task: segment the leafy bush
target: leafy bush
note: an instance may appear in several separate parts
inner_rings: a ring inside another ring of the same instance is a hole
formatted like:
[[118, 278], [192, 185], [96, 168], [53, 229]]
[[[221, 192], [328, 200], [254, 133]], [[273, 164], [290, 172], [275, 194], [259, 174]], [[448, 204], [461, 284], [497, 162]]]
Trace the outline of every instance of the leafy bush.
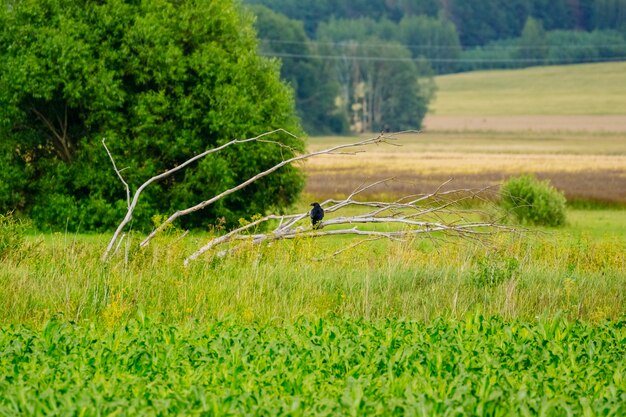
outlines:
[[[41, 2], [12, 2], [10, 7], [0, 7], [0, 212], [19, 210], [32, 218], [36, 226], [44, 230], [95, 231], [111, 229], [126, 213], [125, 189], [116, 176], [100, 141], [104, 138], [128, 182], [134, 190], [148, 178], [176, 166], [192, 156], [235, 139], [249, 138], [279, 128], [301, 134], [290, 88], [279, 80], [279, 62], [258, 55], [252, 16], [233, 0], [212, 0], [197, 2], [158, 0], [148, 2], [63, 0], [52, 0]], [[238, 145], [204, 159], [146, 190], [133, 221], [134, 228], [150, 228], [152, 214], [171, 212], [197, 204], [292, 156], [290, 149], [304, 150], [304, 141], [284, 134], [269, 138], [289, 145], [289, 149], [265, 142]], [[203, 227], [222, 216], [230, 223], [270, 208], [283, 208], [294, 203], [305, 182], [297, 167], [287, 166], [219, 203], [183, 219], [184, 227]]]
[[503, 184], [501, 188], [501, 202], [503, 207], [514, 215], [519, 222], [538, 225], [555, 226], [562, 226], [565, 222], [565, 206], [566, 200], [563, 194], [551, 185], [548, 180], [540, 181], [530, 175], [526, 175], [510, 179]]

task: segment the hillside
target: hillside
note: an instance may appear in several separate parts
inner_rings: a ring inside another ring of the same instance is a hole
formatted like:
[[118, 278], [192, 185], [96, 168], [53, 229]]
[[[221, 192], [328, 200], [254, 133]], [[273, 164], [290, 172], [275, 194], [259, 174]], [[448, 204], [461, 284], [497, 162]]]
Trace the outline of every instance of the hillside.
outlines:
[[446, 75], [435, 77], [438, 91], [429, 114], [436, 116], [523, 116], [530, 115], [553, 116], [594, 116], [598, 115], [626, 117], [626, 62], [537, 67], [515, 70], [496, 70]]

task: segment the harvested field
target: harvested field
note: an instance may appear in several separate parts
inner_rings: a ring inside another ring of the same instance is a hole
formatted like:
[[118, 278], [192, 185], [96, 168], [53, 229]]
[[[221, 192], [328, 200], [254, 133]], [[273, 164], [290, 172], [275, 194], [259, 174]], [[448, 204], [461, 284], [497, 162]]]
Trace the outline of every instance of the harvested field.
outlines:
[[[329, 197], [340, 196], [348, 194], [365, 181], [393, 177], [398, 180], [374, 188], [370, 191], [370, 195], [382, 195], [391, 197], [411, 194], [432, 192], [440, 185], [450, 179], [454, 179], [450, 183], [443, 187], [443, 191], [452, 189], [471, 188], [480, 188], [499, 184], [510, 176], [499, 172], [474, 173], [452, 176], [448, 176], [441, 174], [434, 174], [421, 176], [414, 173], [388, 170], [379, 172], [380, 176], [373, 177], [361, 176], [357, 174], [325, 173], [311, 173], [305, 191], [309, 194], [317, 196]], [[554, 186], [563, 191], [569, 201], [590, 201], [614, 203], [626, 203], [626, 177], [622, 171], [610, 171], [598, 170], [587, 173], [544, 172], [538, 171], [533, 173], [540, 179], [549, 179]]]
[[[548, 133], [536, 134], [459, 132], [455, 134], [435, 132], [416, 135], [407, 135], [397, 142], [403, 146], [381, 146], [370, 148], [354, 155], [325, 155], [312, 159], [304, 165], [309, 178], [305, 192], [322, 197], [345, 195], [362, 183], [393, 177], [395, 181], [371, 190], [371, 194], [383, 194], [391, 197], [405, 194], [430, 192], [449, 179], [454, 179], [446, 188], [479, 188], [496, 185], [512, 176], [531, 173], [542, 179], [548, 179], [558, 188], [564, 191], [569, 200], [600, 201], [615, 203], [626, 203], [626, 138], [619, 134], [580, 134]], [[325, 148], [335, 143], [343, 143], [353, 140], [349, 138], [313, 138], [309, 147], [313, 150]]]

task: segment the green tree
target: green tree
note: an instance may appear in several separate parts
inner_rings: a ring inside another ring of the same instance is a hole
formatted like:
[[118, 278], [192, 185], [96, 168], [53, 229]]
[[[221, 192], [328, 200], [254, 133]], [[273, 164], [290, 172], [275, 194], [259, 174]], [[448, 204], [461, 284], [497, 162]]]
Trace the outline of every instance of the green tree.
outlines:
[[338, 114], [334, 103], [338, 93], [338, 84], [332, 77], [332, 66], [326, 61], [315, 57], [320, 54], [315, 45], [311, 43], [304, 30], [302, 22], [290, 19], [284, 15], [273, 11], [265, 6], [254, 5], [249, 7], [256, 16], [255, 26], [259, 35], [261, 52], [267, 55], [276, 55], [282, 60], [281, 71], [281, 77], [291, 85], [295, 93], [296, 107], [304, 128], [309, 133], [315, 134], [334, 133], [344, 133], [347, 128], [347, 121]]
[[576, 27], [578, 21], [576, 14], [579, 13], [579, 5], [576, 0], [532, 0], [533, 5], [531, 14], [534, 18], [543, 22], [543, 26], [548, 30], [563, 29], [572, 29]]
[[426, 16], [406, 16], [400, 21], [399, 28], [400, 35], [398, 40], [409, 46], [414, 57], [426, 58], [437, 73], [445, 73], [454, 72], [457, 67], [456, 61], [460, 57], [461, 49], [459, 38], [453, 23], [446, 19], [434, 18]]
[[515, 58], [522, 60], [522, 66], [535, 65], [540, 65], [546, 62], [549, 52], [549, 47], [547, 37], [541, 22], [529, 16], [525, 25], [521, 36], [518, 41], [516, 53], [514, 55]]
[[474, 47], [482, 45], [494, 40], [519, 36], [531, 8], [530, 0], [447, 0], [446, 15], [455, 23], [463, 47]]
[[[100, 142], [104, 136], [127, 181], [136, 186], [152, 176], [174, 166], [204, 150], [236, 138], [251, 137], [279, 127], [300, 134], [291, 90], [279, 80], [279, 62], [258, 55], [252, 16], [240, 11], [233, 0], [153, 0], [147, 1], [25, 0], [6, 2], [0, 10], [0, 185], [0, 212], [17, 209], [32, 217], [40, 228], [95, 230], [107, 229], [119, 222], [126, 208], [125, 191], [115, 175]], [[146, 227], [152, 215], [187, 207], [220, 192], [279, 162], [287, 151], [267, 142], [236, 146], [199, 162], [193, 167], [149, 189], [142, 198], [134, 226]], [[186, 226], [200, 226], [221, 216], [229, 221], [293, 203], [304, 183], [299, 170], [287, 167], [215, 205], [185, 219]], [[286, 137], [274, 137], [297, 149], [303, 149], [303, 142]]]
[[419, 65], [412, 59], [410, 51], [399, 43], [382, 41], [376, 38], [368, 38], [358, 42], [349, 42], [344, 44], [334, 54], [344, 54], [344, 59], [336, 62], [337, 79], [341, 80], [343, 95], [339, 101], [350, 118], [352, 132], [369, 132], [389, 129], [394, 131], [412, 129], [419, 129], [434, 91], [430, 69], [427, 64]]
[[606, 29], [618, 29], [626, 34], [626, 0], [596, 0], [594, 4], [594, 10], [593, 8], [594, 16], [593, 22], [595, 28]]

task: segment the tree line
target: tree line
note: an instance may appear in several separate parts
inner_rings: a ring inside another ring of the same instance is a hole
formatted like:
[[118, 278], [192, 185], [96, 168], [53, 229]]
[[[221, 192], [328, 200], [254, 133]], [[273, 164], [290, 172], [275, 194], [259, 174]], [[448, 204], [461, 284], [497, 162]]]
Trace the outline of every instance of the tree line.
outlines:
[[255, 14], [261, 54], [282, 59], [281, 76], [290, 83], [295, 92], [297, 109], [305, 129], [311, 133], [340, 133], [390, 129], [396, 130], [419, 128], [434, 90], [431, 75], [483, 69], [516, 68], [534, 65], [565, 64], [626, 59], [626, 0], [408, 0], [384, 1], [248, 0], [249, 7]]
[[590, 31], [598, 29], [611, 29], [623, 31], [626, 29], [626, 0], [402, 0], [390, 1], [344, 0], [327, 1], [311, 0], [245, 0], [246, 4], [261, 4], [292, 19], [302, 22], [308, 38], [315, 39], [319, 25], [332, 19], [348, 20], [366, 17], [375, 20], [386, 19], [396, 23], [406, 16], [417, 16], [444, 17], [454, 22], [463, 48], [479, 46], [495, 40], [519, 36], [529, 16], [542, 21], [546, 30], [579, 30]]

